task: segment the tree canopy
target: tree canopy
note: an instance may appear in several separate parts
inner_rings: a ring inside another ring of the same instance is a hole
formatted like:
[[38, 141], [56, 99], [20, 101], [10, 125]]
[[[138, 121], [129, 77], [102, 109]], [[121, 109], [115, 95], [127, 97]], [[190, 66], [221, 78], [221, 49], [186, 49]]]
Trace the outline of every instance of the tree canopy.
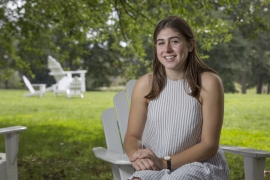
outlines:
[[131, 78], [137, 78], [148, 71], [151, 63], [153, 43], [152, 36], [154, 28], [158, 21], [170, 15], [178, 15], [185, 19], [192, 27], [200, 49], [203, 53], [202, 57], [207, 58], [211, 49], [217, 45], [228, 43], [233, 39], [234, 29], [239, 29], [239, 33], [245, 38], [254, 39], [262, 32], [269, 32], [269, 0], [260, 1], [252, 0], [243, 1], [239, 0], [219, 0], [215, 1], [209, 0], [200, 1], [194, 0], [186, 0], [182, 1], [170, 0], [129, 1], [123, 0], [56, 0], [1, 0], [0, 5], [0, 69], [4, 72], [1, 77], [8, 77], [10, 73], [6, 69], [12, 69], [37, 76], [38, 72], [43, 72], [40, 77], [46, 76], [47, 55], [51, 55], [64, 64], [65, 68], [77, 69], [82, 68], [88, 70], [88, 76], [93, 78], [96, 86], [109, 83], [108, 76], [121, 74]]

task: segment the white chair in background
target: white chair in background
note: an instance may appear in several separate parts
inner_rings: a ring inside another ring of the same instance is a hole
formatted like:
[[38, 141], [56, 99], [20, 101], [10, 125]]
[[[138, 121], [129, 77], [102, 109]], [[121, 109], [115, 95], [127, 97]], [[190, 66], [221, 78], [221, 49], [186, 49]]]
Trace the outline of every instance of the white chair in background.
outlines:
[[67, 93], [67, 97], [70, 98], [73, 96], [78, 96], [82, 98], [84, 97], [81, 89], [81, 82], [78, 77], [79, 76], [75, 76], [71, 82], [70, 83], [66, 92]]
[[17, 158], [19, 143], [19, 133], [22, 131], [26, 130], [27, 128], [23, 126], [14, 126], [12, 127], [0, 128], [0, 134], [4, 134], [5, 136], [5, 153], [0, 153], [0, 179], [3, 180], [18, 180], [18, 175]]
[[56, 96], [57, 95], [58, 95], [62, 93], [67, 94], [68, 90], [69, 87], [72, 80], [73, 79], [70, 79], [66, 76], [65, 76], [56, 83], [58, 84], [54, 84], [52, 87], [52, 89]]
[[[24, 82], [26, 86], [30, 92], [30, 93], [25, 94], [24, 96], [29, 97], [27, 96], [31, 96], [40, 95], [38, 96], [43, 97], [45, 95], [46, 89], [46, 84], [31, 84], [29, 80], [28, 80], [26, 76], [23, 75], [22, 77]], [[38, 87], [38, 90], [35, 90], [34, 87]]]
[[73, 79], [72, 75], [76, 75], [80, 77], [77, 78], [79, 79], [81, 83], [81, 87], [80, 88], [82, 92], [85, 92], [86, 90], [85, 79], [85, 75], [87, 71], [87, 70], [68, 71], [64, 71], [60, 63], [55, 59], [51, 56], [48, 56], [48, 69], [50, 70], [49, 75], [53, 76], [56, 82], [56, 84], [51, 87], [47, 88], [47, 92], [48, 90], [52, 90], [56, 93], [65, 93]]

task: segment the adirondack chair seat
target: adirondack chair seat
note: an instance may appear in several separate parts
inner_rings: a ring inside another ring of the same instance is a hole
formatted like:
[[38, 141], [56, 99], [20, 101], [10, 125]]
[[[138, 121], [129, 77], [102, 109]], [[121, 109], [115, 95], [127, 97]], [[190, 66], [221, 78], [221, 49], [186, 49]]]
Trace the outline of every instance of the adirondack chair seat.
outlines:
[[[24, 82], [26, 86], [30, 92], [30, 93], [25, 94], [24, 96], [26, 97], [38, 95], [41, 97], [43, 97], [45, 95], [46, 91], [46, 84], [31, 84], [27, 77], [23, 75], [22, 77]], [[36, 91], [34, 87], [38, 87]]]
[[59, 95], [62, 93], [66, 94], [69, 86], [71, 82], [71, 78], [70, 80], [67, 76], [62, 77], [64, 78], [60, 78], [62, 79], [58, 81], [58, 83], [53, 85], [52, 87], [54, 94], [58, 96]]
[[[106, 142], [107, 148], [97, 147], [93, 148], [94, 156], [111, 164], [112, 172], [114, 180], [125, 180], [134, 173], [134, 169], [129, 161], [129, 159], [124, 152], [122, 145], [125, 135], [127, 127], [129, 110], [129, 105], [131, 101], [131, 97], [133, 88], [137, 80], [130, 80], [126, 85], [126, 90], [117, 93], [114, 97], [114, 108], [109, 108], [105, 110], [102, 114], [102, 121]], [[230, 153], [240, 155], [244, 157], [245, 180], [264, 180], [264, 175], [265, 161], [267, 157], [270, 157], [270, 152], [254, 149], [242, 147], [224, 145], [220, 145], [220, 148], [226, 153]]]
[[95, 157], [96, 157], [103, 160], [111, 163], [117, 165], [129, 165], [130, 167], [131, 163], [127, 155], [125, 154], [114, 151], [101, 147], [96, 147], [92, 149], [95, 155]]
[[81, 82], [79, 78], [79, 77], [76, 76], [72, 79], [70, 79], [66, 76], [64, 76], [58, 83], [52, 86], [54, 94], [58, 96], [59, 95], [62, 93], [65, 93], [67, 98], [71, 98], [73, 96], [78, 96], [82, 98], [84, 97], [81, 88]]
[[5, 136], [5, 153], [0, 153], [0, 179], [3, 180], [18, 180], [17, 158], [19, 143], [19, 133], [22, 131], [26, 130], [27, 128], [23, 126], [11, 126], [13, 127], [0, 128], [0, 134], [6, 135]]

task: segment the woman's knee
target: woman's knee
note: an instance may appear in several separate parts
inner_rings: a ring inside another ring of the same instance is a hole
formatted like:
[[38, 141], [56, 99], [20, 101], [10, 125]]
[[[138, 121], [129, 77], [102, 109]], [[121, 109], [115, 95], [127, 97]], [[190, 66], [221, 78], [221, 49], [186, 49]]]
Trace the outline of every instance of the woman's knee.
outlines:
[[136, 177], [131, 180], [140, 180], [142, 179]]

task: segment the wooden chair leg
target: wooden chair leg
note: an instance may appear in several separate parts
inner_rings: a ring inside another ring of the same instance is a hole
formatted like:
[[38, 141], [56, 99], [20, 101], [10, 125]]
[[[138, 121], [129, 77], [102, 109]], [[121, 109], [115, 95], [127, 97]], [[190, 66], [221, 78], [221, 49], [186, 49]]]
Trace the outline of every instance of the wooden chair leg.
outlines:
[[260, 158], [246, 157], [244, 158], [245, 176], [245, 180], [262, 180], [264, 179], [264, 175], [265, 159], [267, 158]]
[[126, 166], [128, 165], [119, 165], [119, 169], [120, 175], [122, 180], [126, 179], [132, 175], [130, 174], [133, 174], [135, 172], [133, 166], [131, 165]]
[[18, 175], [17, 170], [18, 172], [17, 165], [17, 157], [18, 151], [19, 137], [19, 133], [17, 132], [13, 132], [15, 133], [10, 133], [5, 135], [5, 148], [6, 152], [7, 168], [7, 179], [18, 180]]

